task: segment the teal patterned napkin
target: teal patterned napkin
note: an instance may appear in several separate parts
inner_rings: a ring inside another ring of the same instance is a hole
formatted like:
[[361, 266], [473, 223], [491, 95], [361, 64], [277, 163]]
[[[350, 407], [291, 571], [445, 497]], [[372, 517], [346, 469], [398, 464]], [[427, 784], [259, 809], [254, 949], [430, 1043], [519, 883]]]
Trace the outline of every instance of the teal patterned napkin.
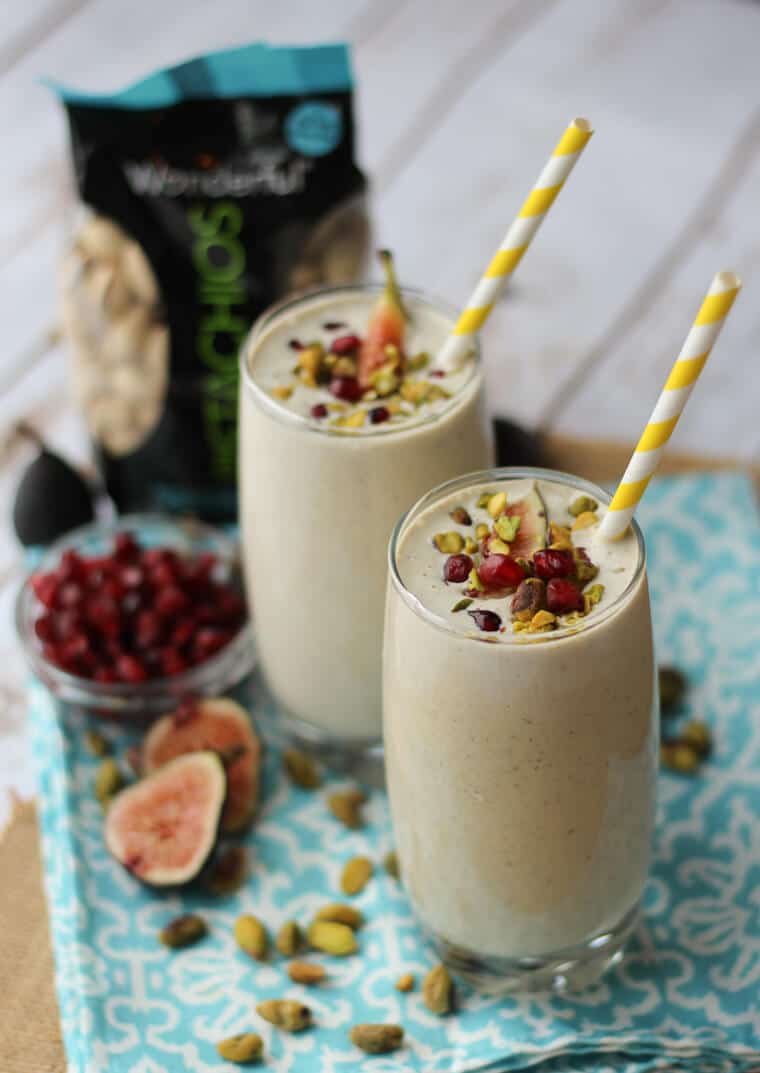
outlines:
[[[81, 744], [84, 719], [69, 710], [62, 721], [52, 699], [38, 683], [30, 688], [31, 724], [39, 774], [44, 863], [69, 1073], [228, 1073], [213, 1044], [227, 1035], [253, 1029], [264, 1035], [269, 1069], [290, 1073], [348, 1073], [360, 1068], [386, 1073], [462, 1073], [473, 1070], [513, 1071], [539, 1065], [548, 1073], [640, 1073], [667, 1068], [720, 1073], [760, 1069], [760, 534], [751, 485], [743, 477], [731, 475], [667, 478], [654, 483], [640, 511], [648, 546], [659, 659], [686, 669], [692, 686], [687, 711], [714, 727], [715, 753], [698, 777], [662, 775], [655, 866], [646, 892], [644, 920], [624, 962], [595, 987], [574, 997], [530, 996], [497, 1000], [462, 989], [457, 1013], [442, 1019], [428, 1013], [418, 992], [401, 996], [392, 985], [403, 970], [421, 975], [434, 961], [413, 921], [402, 887], [380, 870], [356, 901], [369, 920], [360, 933], [361, 955], [341, 961], [325, 958], [330, 982], [309, 991], [288, 982], [281, 959], [258, 965], [236, 951], [232, 925], [240, 912], [255, 912], [274, 929], [288, 917], [306, 921], [320, 904], [335, 899], [342, 862], [359, 853], [379, 861], [392, 843], [386, 801], [380, 792], [370, 797], [366, 830], [349, 832], [328, 815], [322, 795], [291, 788], [279, 772], [276, 713], [256, 686], [251, 699], [257, 724], [269, 743], [261, 815], [248, 840], [254, 862], [252, 882], [236, 896], [215, 902], [196, 894], [162, 897], [149, 893], [111, 861], [103, 848], [101, 811], [92, 794], [95, 763]], [[302, 997], [312, 1006], [317, 1027], [298, 1036], [279, 1033], [255, 1015], [255, 1001], [285, 993]], [[358, 1021], [399, 1021], [406, 1029], [405, 1048], [393, 1055], [367, 1058], [351, 1046], [346, 1033]], [[156, 931], [175, 915], [190, 908], [202, 910], [210, 923], [210, 936], [193, 948], [170, 954], [156, 942]], [[124, 732], [109, 731], [119, 752], [130, 743]]]

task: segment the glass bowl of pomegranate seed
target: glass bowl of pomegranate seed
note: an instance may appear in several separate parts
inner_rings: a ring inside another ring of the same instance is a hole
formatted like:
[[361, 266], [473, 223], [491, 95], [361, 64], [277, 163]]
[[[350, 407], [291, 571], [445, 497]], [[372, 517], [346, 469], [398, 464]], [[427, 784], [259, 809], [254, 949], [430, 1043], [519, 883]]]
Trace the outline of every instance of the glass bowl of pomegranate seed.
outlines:
[[173, 708], [184, 698], [218, 695], [230, 690], [249, 674], [255, 661], [253, 636], [244, 598], [237, 543], [224, 533], [202, 523], [146, 514], [126, 516], [109, 525], [97, 523], [75, 530], [51, 546], [21, 587], [16, 604], [16, 627], [31, 669], [59, 699], [111, 718], [145, 719]]

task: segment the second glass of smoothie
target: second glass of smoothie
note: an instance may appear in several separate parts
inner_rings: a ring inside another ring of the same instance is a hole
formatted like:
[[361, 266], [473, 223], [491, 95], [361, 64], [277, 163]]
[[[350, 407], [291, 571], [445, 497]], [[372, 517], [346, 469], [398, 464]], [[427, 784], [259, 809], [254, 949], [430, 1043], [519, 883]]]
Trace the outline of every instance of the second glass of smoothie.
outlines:
[[585, 987], [617, 960], [634, 926], [649, 865], [657, 766], [658, 710], [643, 539], [635, 522], [623, 539], [610, 543], [595, 538], [609, 499], [604, 491], [574, 477], [552, 471], [503, 469], [473, 474], [447, 483], [425, 496], [397, 526], [391, 542], [384, 658], [384, 731], [386, 772], [401, 874], [416, 912], [447, 964], [481, 988], [492, 991]]
[[442, 377], [431, 370], [430, 360], [452, 329], [454, 313], [420, 293], [404, 289], [403, 302], [407, 317], [397, 346], [399, 324], [386, 286], [330, 288], [282, 303], [259, 319], [242, 351], [239, 478], [243, 556], [262, 670], [293, 738], [340, 766], [376, 749], [381, 737], [381, 652], [388, 541], [395, 519], [430, 487], [453, 476], [491, 463], [491, 449], [482, 408], [482, 375], [477, 351], [457, 373]]

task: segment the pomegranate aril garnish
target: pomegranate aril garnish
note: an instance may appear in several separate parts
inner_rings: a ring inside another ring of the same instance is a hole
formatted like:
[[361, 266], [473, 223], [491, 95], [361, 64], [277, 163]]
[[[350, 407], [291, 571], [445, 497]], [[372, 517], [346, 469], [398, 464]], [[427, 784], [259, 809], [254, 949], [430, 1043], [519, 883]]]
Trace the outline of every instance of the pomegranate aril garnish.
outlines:
[[348, 334], [337, 338], [333, 341], [329, 348], [331, 352], [340, 356], [351, 354], [357, 351], [361, 345], [361, 338], [355, 334]]
[[305, 344], [294, 338], [289, 340], [288, 345], [290, 349], [295, 351], [299, 351], [305, 348]]
[[317, 403], [312, 406], [310, 412], [311, 417], [315, 419], [322, 419], [328, 416], [328, 411], [327, 406], [323, 403]]
[[112, 667], [100, 665], [94, 670], [93, 679], [98, 682], [106, 684], [110, 684], [114, 683], [118, 680], [116, 673]]
[[522, 567], [510, 556], [499, 554], [492, 554], [483, 558], [478, 570], [479, 577], [487, 589], [505, 589], [516, 588], [525, 577], [525, 573]]
[[357, 379], [352, 377], [333, 377], [329, 384], [329, 390], [332, 395], [341, 400], [351, 402], [357, 401], [362, 396], [363, 391]]
[[432, 378], [444, 378], [446, 375], [445, 371], [440, 369], [432, 369], [428, 375]]
[[494, 612], [477, 608], [476, 610], [467, 612], [470, 617], [472, 617], [475, 623], [480, 630], [486, 632], [496, 632], [501, 628], [502, 620], [500, 616]]
[[535, 574], [544, 580], [572, 576], [575, 572], [575, 561], [571, 551], [563, 549], [542, 549], [534, 552], [533, 559]]
[[391, 414], [387, 407], [383, 406], [379, 406], [372, 408], [369, 412], [369, 416], [371, 424], [376, 424], [383, 423], [390, 419]]
[[546, 597], [547, 609], [554, 614], [563, 614], [584, 609], [584, 598], [578, 586], [566, 578], [555, 577], [549, 580], [546, 589]]
[[470, 556], [465, 554], [456, 554], [448, 557], [443, 566], [443, 576], [445, 581], [455, 583], [460, 583], [466, 581], [473, 567], [473, 562]]

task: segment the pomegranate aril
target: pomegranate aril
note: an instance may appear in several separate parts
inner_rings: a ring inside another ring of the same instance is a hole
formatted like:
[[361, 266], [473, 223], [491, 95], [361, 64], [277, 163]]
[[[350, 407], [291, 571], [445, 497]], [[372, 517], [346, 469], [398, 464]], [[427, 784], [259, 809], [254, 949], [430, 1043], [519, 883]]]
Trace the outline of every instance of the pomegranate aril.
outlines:
[[335, 397], [344, 401], [355, 402], [362, 396], [363, 391], [357, 379], [350, 377], [333, 377], [329, 384], [329, 390]]
[[487, 589], [506, 588], [516, 588], [525, 577], [525, 573], [522, 567], [510, 556], [499, 554], [492, 554], [483, 558], [478, 570], [479, 577]]
[[502, 622], [501, 617], [494, 612], [481, 609], [477, 609], [473, 611], [468, 611], [469, 616], [472, 617], [475, 623], [480, 630], [486, 632], [495, 632], [500, 629]]
[[33, 574], [30, 579], [30, 584], [35, 595], [42, 604], [48, 608], [53, 608], [58, 588], [58, 582], [49, 574]]
[[188, 664], [184, 657], [176, 649], [168, 648], [161, 653], [161, 667], [163, 674], [168, 676], [181, 673], [188, 668]]
[[147, 673], [142, 663], [135, 657], [127, 653], [123, 653], [115, 660], [115, 670], [118, 677], [122, 681], [134, 683], [144, 681], [147, 677]]
[[351, 354], [357, 351], [361, 345], [361, 338], [353, 333], [338, 337], [334, 340], [330, 346], [331, 352], [340, 356]]
[[387, 407], [383, 406], [378, 406], [373, 408], [369, 412], [370, 422], [373, 424], [383, 423], [390, 419], [391, 414]]
[[84, 591], [80, 585], [74, 582], [67, 582], [59, 588], [56, 601], [57, 605], [63, 608], [71, 608], [77, 606], [82, 600], [84, 596]]
[[84, 570], [83, 561], [76, 551], [72, 549], [67, 549], [62, 554], [57, 570], [58, 577], [62, 580], [80, 580], [84, 575]]
[[74, 633], [82, 628], [82, 618], [78, 610], [61, 610], [53, 614], [52, 618], [55, 632], [57, 639], [65, 641]]
[[73, 662], [89, 654], [90, 650], [88, 640], [85, 635], [80, 633], [71, 637], [61, 645], [61, 652], [65, 661], [69, 661]]
[[294, 338], [289, 340], [288, 345], [290, 349], [295, 351], [299, 351], [305, 348], [305, 344], [298, 340]]
[[122, 586], [126, 589], [136, 589], [141, 587], [145, 580], [145, 575], [142, 569], [137, 566], [128, 566], [121, 570], [119, 576], [119, 580]]
[[556, 577], [549, 580], [546, 589], [546, 601], [548, 610], [555, 614], [563, 614], [584, 609], [583, 596], [579, 588], [569, 579]]
[[196, 631], [196, 623], [194, 619], [186, 619], [178, 623], [174, 628], [171, 634], [171, 640], [172, 644], [178, 647], [182, 647], [191, 641]]
[[450, 556], [445, 562], [443, 569], [443, 576], [445, 581], [454, 583], [458, 583], [466, 581], [473, 567], [473, 562], [470, 556], [463, 554], [458, 554]]
[[116, 683], [117, 677], [116, 673], [112, 667], [101, 665], [94, 670], [93, 676], [94, 680], [106, 684]]
[[244, 616], [245, 606], [243, 601], [236, 593], [224, 589], [220, 589], [217, 601], [217, 617], [220, 622], [224, 622], [230, 624], [237, 624], [241, 622]]
[[141, 549], [133, 534], [126, 532], [120, 532], [115, 535], [114, 542], [114, 549], [113, 554], [115, 558], [122, 562], [131, 562], [139, 556]]
[[165, 617], [174, 617], [186, 608], [189, 603], [189, 598], [181, 589], [176, 586], [171, 586], [161, 591], [159, 591], [155, 599], [155, 609], [158, 614]]
[[444, 378], [446, 375], [445, 371], [440, 369], [434, 369], [430, 371], [429, 376], [432, 378]]
[[568, 577], [575, 573], [575, 561], [571, 551], [563, 549], [542, 549], [535, 552], [533, 556], [535, 575], [545, 580], [562, 577]]
[[35, 620], [34, 625], [34, 631], [39, 640], [45, 643], [53, 641], [55, 637], [54, 618], [48, 614], [44, 614]]
[[193, 647], [194, 655], [200, 660], [204, 659], [218, 651], [231, 639], [232, 635], [229, 631], [210, 628], [202, 628], [196, 634]]
[[140, 612], [136, 617], [135, 626], [135, 644], [141, 648], [149, 648], [155, 645], [161, 639], [164, 627], [160, 616], [153, 609]]
[[328, 416], [328, 411], [327, 406], [323, 403], [317, 403], [312, 406], [310, 412], [311, 417], [315, 419], [322, 419]]
[[85, 617], [87, 622], [109, 637], [117, 637], [121, 629], [119, 609], [117, 602], [106, 595], [89, 600], [85, 608]]

